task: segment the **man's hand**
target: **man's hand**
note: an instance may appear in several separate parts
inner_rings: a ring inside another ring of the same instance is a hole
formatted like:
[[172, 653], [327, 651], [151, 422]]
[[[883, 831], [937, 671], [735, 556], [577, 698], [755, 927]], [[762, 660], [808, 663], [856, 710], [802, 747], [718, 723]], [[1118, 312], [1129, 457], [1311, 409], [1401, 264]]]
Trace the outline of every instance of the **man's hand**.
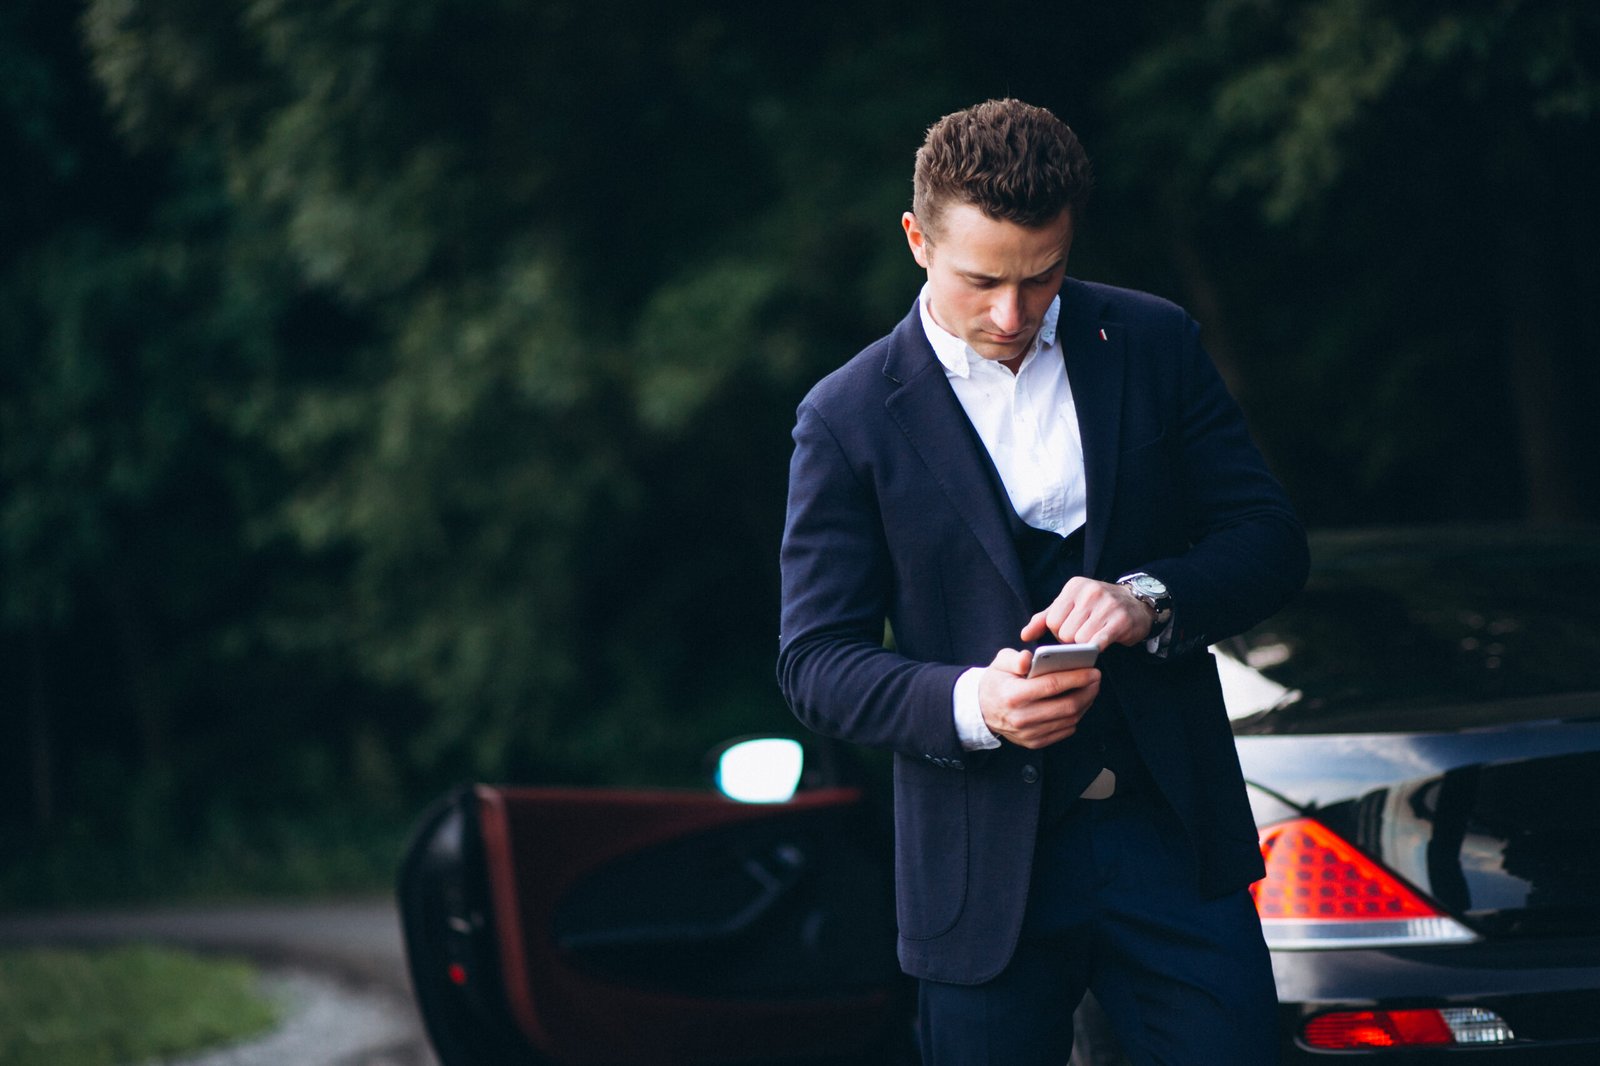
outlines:
[[1135, 645], [1147, 639], [1153, 626], [1154, 615], [1149, 606], [1139, 600], [1124, 586], [1078, 576], [1070, 579], [1049, 607], [1033, 616], [1021, 632], [1021, 640], [1031, 643], [1051, 633], [1062, 643], [1094, 643], [1103, 650], [1112, 644]]
[[1031, 664], [1032, 652], [1001, 649], [979, 680], [979, 706], [986, 725], [993, 734], [1025, 748], [1038, 749], [1051, 745], [1073, 734], [1085, 712], [1094, 701], [1100, 685], [1100, 670], [1093, 668], [1060, 671], [1029, 679], [1026, 675]]

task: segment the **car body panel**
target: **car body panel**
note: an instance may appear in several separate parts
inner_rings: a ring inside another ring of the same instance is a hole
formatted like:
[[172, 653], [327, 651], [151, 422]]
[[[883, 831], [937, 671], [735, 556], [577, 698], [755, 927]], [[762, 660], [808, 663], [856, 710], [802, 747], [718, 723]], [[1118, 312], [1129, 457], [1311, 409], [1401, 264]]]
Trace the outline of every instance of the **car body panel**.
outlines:
[[[1594, 997], [1600, 1009], [1600, 936], [1549, 941], [1498, 942], [1482, 941], [1473, 944], [1403, 948], [1351, 949], [1320, 952], [1276, 951], [1272, 956], [1280, 1000], [1316, 1009], [1385, 1003], [1432, 1005], [1476, 997], [1585, 993]], [[1597, 1012], [1588, 1028], [1591, 1036], [1600, 1035], [1600, 1016]]]
[[[1590, 611], [1571, 608], [1600, 590], [1600, 536], [1593, 530], [1456, 529], [1350, 532], [1313, 538], [1314, 572], [1304, 595], [1280, 615], [1219, 647], [1238, 749], [1258, 825], [1265, 827], [1300, 816], [1312, 817], [1476, 934], [1474, 942], [1317, 949], [1310, 941], [1272, 950], [1287, 1064], [1370, 1058], [1391, 1064], [1482, 1062], [1600, 1063], [1600, 805], [1600, 629]], [[1515, 1038], [1489, 1046], [1331, 1051], [1307, 1047], [1301, 1026], [1322, 1012], [1474, 1007], [1499, 1015]], [[1577, 599], [1552, 598], [1548, 583], [1554, 574]]]
[[[489, 1008], [509, 1018], [523, 1045], [521, 1061], [631, 1064], [816, 1060], [865, 1053], [892, 1040], [903, 1023], [885, 842], [875, 838], [860, 790], [841, 788], [810, 791], [785, 804], [745, 806], [711, 793], [478, 787], [469, 796], [482, 846], [483, 924], [494, 949], [497, 993]], [[773, 1054], [775, 1032], [786, 1034], [779, 1053]], [[470, 928], [474, 919], [458, 915], [453, 920]]]
[[1531, 722], [1445, 734], [1375, 734], [1339, 736], [1239, 737], [1237, 743], [1247, 780], [1298, 812], [1312, 815], [1479, 933], [1497, 936], [1600, 935], [1600, 820], [1600, 721]]
[[1307, 810], [1350, 799], [1372, 789], [1406, 781], [1433, 777], [1453, 769], [1486, 761], [1509, 762], [1600, 750], [1600, 695], [1589, 695], [1555, 702], [1558, 710], [1588, 712], [1588, 720], [1550, 718], [1455, 732], [1379, 732], [1236, 736], [1236, 745], [1246, 779], [1281, 796], [1297, 807]]

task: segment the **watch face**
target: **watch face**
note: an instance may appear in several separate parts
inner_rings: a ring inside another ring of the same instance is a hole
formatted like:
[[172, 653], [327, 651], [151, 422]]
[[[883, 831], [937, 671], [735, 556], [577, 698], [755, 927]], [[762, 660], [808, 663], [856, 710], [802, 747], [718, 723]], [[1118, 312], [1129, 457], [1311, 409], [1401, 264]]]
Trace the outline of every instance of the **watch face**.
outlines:
[[1167, 595], [1168, 589], [1159, 579], [1147, 574], [1140, 574], [1130, 579], [1130, 584], [1140, 592], [1157, 598]]

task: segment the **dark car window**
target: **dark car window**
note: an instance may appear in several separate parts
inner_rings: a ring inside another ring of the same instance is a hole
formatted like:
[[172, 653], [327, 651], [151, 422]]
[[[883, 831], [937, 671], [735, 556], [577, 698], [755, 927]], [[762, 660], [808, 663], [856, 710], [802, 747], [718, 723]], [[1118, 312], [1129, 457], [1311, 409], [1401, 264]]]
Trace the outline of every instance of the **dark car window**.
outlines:
[[[1303, 594], [1271, 620], [1218, 646], [1218, 652], [1252, 668], [1282, 690], [1273, 707], [1231, 707], [1237, 732], [1403, 731], [1462, 728], [1514, 718], [1600, 713], [1600, 531], [1417, 530], [1404, 532], [1342, 534], [1313, 537], [1313, 573]], [[1594, 694], [1591, 702], [1564, 696]]]

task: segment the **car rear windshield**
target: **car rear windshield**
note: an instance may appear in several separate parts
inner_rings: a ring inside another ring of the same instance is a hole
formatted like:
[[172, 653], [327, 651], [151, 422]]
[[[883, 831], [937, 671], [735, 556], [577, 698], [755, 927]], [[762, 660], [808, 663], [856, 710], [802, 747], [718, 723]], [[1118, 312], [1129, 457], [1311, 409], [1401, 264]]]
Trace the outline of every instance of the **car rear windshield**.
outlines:
[[[1403, 731], [1464, 728], [1517, 718], [1600, 715], [1600, 531], [1415, 530], [1401, 533], [1349, 533], [1313, 537], [1313, 573], [1302, 595], [1269, 621], [1217, 646], [1218, 653], [1248, 667], [1258, 683], [1241, 701], [1230, 688], [1229, 703], [1237, 732]], [[1224, 680], [1243, 670], [1224, 662]]]

